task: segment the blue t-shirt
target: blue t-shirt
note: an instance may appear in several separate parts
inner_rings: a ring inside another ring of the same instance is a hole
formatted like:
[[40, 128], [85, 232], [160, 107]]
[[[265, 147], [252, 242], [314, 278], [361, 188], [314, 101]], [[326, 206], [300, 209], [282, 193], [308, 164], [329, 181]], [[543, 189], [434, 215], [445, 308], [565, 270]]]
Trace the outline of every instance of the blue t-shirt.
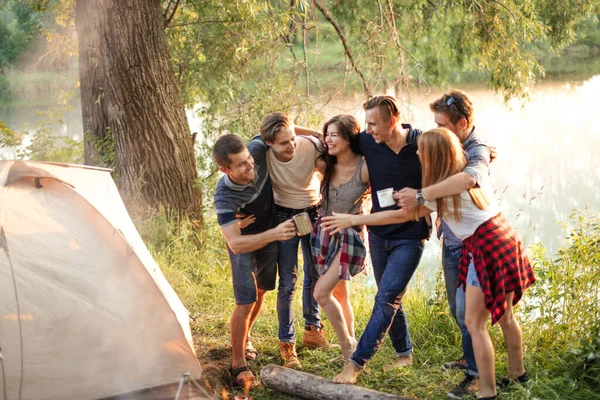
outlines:
[[261, 233], [275, 226], [275, 211], [272, 184], [268, 173], [266, 157], [267, 144], [257, 135], [248, 143], [248, 149], [254, 160], [255, 180], [247, 185], [239, 185], [235, 183], [226, 175], [219, 180], [214, 195], [214, 204], [219, 225], [224, 227], [237, 222], [236, 213], [247, 215], [253, 214], [256, 218], [255, 222], [241, 230], [242, 235]]
[[[409, 129], [406, 145], [397, 154], [384, 143], [377, 144], [372, 136], [362, 131], [359, 136], [359, 142], [360, 150], [364, 156], [367, 163], [372, 193], [372, 213], [383, 211], [400, 209], [395, 205], [384, 208], [380, 207], [376, 192], [391, 187], [396, 191], [406, 187], [417, 189], [421, 187], [421, 167], [417, 153], [417, 138], [423, 132], [413, 128], [407, 124], [402, 124], [403, 129]], [[386, 240], [407, 239], [421, 240], [429, 237], [429, 227], [425, 219], [421, 218], [417, 221], [379, 226], [368, 226], [369, 231]]]

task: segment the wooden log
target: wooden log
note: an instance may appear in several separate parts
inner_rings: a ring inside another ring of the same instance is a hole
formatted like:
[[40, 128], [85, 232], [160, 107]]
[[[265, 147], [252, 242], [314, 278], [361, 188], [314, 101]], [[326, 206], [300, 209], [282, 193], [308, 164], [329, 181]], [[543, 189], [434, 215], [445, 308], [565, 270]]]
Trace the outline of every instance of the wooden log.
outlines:
[[333, 383], [328, 379], [310, 374], [272, 364], [269, 364], [261, 370], [260, 374], [262, 383], [267, 387], [271, 389], [305, 399], [314, 400], [345, 400], [349, 399], [358, 400], [362, 399], [377, 400], [412, 400], [409, 398], [380, 392], [358, 386]]

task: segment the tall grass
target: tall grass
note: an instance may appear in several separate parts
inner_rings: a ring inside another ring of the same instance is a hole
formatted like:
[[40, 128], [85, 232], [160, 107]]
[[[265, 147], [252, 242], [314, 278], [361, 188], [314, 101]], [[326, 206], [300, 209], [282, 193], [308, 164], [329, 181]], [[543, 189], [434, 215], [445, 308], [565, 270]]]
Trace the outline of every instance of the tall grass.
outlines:
[[[530, 383], [500, 394], [505, 399], [600, 399], [600, 213], [586, 210], [574, 213], [565, 243], [555, 256], [547, 255], [542, 245], [533, 246], [529, 251], [539, 280], [515, 309], [522, 323], [525, 353], [525, 365], [532, 379]], [[229, 365], [231, 356], [228, 319], [234, 304], [229, 263], [223, 239], [214, 220], [208, 220], [203, 229], [196, 229], [190, 224], [176, 224], [164, 217], [154, 217], [137, 224], [156, 260], [190, 312], [192, 329], [197, 352], [216, 393], [220, 393], [220, 385], [228, 383], [224, 371]], [[440, 370], [441, 363], [461, 357], [459, 332], [448, 310], [441, 273], [435, 276], [435, 289], [426, 292], [423, 284], [413, 285], [405, 297], [404, 303], [414, 347], [414, 366], [408, 369], [385, 372], [382, 367], [396, 358], [390, 341], [386, 340], [358, 381], [359, 385], [386, 392], [423, 399], [443, 399], [448, 391], [462, 379], [462, 373]], [[254, 343], [260, 353], [258, 360], [249, 364], [256, 374], [269, 363], [280, 364], [277, 335], [276, 292], [269, 292], [253, 333]], [[360, 275], [351, 282], [352, 300], [356, 317], [356, 329], [359, 336], [367, 324], [373, 304], [375, 288], [367, 283], [367, 277]], [[313, 351], [301, 349], [299, 355], [304, 371], [329, 378], [339, 372], [342, 367], [327, 361], [338, 355], [339, 350]], [[496, 352], [498, 377], [506, 373], [507, 358], [500, 327], [492, 327], [491, 333]], [[298, 344], [302, 334], [301, 287], [297, 287], [294, 303]], [[251, 392], [254, 399], [291, 398], [263, 387]], [[336, 342], [334, 332], [328, 331], [329, 341]]]

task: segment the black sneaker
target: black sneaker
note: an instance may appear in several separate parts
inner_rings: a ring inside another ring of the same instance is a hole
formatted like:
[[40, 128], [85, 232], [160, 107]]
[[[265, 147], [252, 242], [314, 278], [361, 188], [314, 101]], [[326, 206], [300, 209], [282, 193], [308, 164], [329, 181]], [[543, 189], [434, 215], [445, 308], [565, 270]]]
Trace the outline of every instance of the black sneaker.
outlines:
[[523, 384], [529, 381], [529, 377], [526, 371], [524, 374], [516, 378], [510, 379], [506, 377], [502, 378], [498, 383], [498, 384], [501, 388], [505, 388], [513, 384], [520, 383], [518, 384]]
[[462, 358], [458, 360], [445, 363], [442, 366], [442, 370], [448, 370], [457, 369], [464, 370], [467, 368], [467, 364], [466, 359]]
[[463, 399], [469, 395], [473, 395], [479, 388], [479, 378], [469, 374], [466, 374], [464, 380], [449, 392], [447, 393], [447, 397], [451, 399]]

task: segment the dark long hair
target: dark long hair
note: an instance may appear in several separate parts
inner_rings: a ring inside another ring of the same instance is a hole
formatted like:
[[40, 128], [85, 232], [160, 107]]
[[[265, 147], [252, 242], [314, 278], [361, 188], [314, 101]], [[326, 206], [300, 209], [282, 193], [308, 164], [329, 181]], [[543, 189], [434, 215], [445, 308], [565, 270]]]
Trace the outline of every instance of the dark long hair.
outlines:
[[[357, 120], [352, 115], [337, 115], [326, 122], [323, 127], [323, 135], [326, 135], [328, 126], [335, 123], [338, 128], [340, 137], [347, 141], [349, 144], [351, 151], [356, 154], [361, 154], [359, 147], [359, 140], [360, 126]], [[324, 204], [327, 204], [328, 200], [328, 190], [329, 184], [333, 175], [335, 165], [337, 164], [337, 157], [329, 154], [326, 146], [325, 151], [321, 154], [320, 158], [326, 162], [326, 165], [320, 189]]]

